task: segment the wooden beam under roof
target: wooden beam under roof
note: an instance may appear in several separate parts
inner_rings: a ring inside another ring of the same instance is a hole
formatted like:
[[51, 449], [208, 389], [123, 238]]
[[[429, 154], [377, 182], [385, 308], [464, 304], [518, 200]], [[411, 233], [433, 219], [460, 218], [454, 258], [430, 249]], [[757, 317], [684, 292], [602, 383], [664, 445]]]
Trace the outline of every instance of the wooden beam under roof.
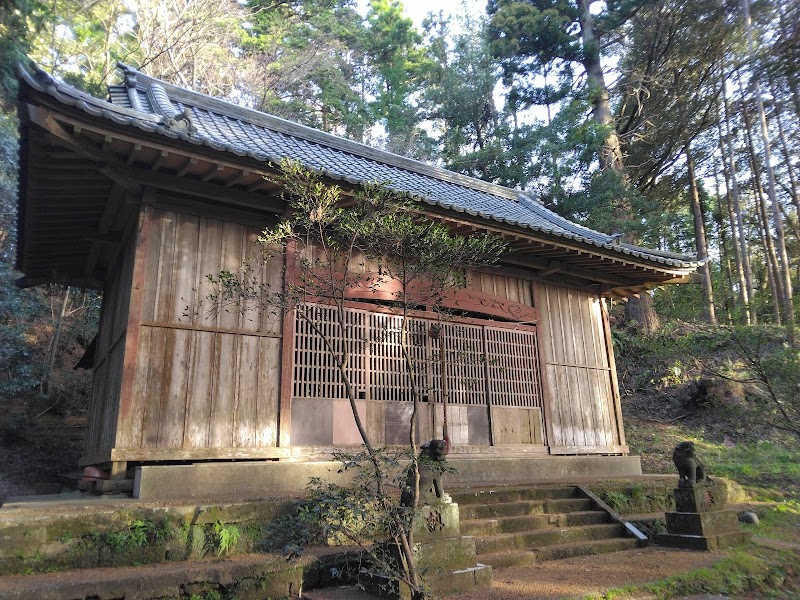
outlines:
[[150, 167], [153, 172], [158, 171], [161, 167], [169, 155], [169, 153], [165, 150], [160, 150], [158, 157], [154, 163]]
[[127, 166], [133, 165], [136, 159], [142, 148], [142, 145], [137, 143], [138, 144], [134, 144], [132, 149], [129, 153], [127, 158], [125, 162]]
[[[129, 143], [133, 149], [137, 143], [151, 149], [187, 156], [187, 163], [178, 171], [184, 175], [195, 157], [217, 166], [217, 172], [225, 167], [241, 170], [243, 166], [242, 161], [212, 158], [220, 153], [211, 149], [187, 149], [177, 141], [163, 143], [156, 139], [155, 134], [145, 134], [144, 142], [141, 136], [132, 135], [113, 125], [86, 124], [85, 120], [69, 114], [57, 113], [58, 122], [71, 124], [78, 131], [91, 132], [106, 141], [110, 133], [114, 140]], [[599, 268], [608, 274], [608, 262], [616, 264], [633, 275], [645, 272], [661, 275], [673, 275], [680, 279], [687, 269], [666, 266], [650, 265], [647, 260], [607, 253], [607, 249], [586, 247], [579, 243], [560, 238], [548, 243], [560, 254], [581, 252], [582, 256], [593, 257], [600, 263]], [[488, 232], [509, 236], [514, 235], [517, 240], [525, 239], [537, 234], [533, 232], [513, 232], [520, 227], [497, 224], [489, 219], [480, 227]], [[429, 216], [437, 216], [444, 222], [470, 228], [478, 226], [475, 222], [460, 219], [440, 207], [431, 207], [426, 205], [422, 211]], [[117, 163], [104, 170], [105, 174], [134, 193], [138, 191], [132, 185], [142, 183], [122, 178]], [[274, 171], [267, 165], [256, 166], [254, 159], [245, 159], [255, 175], [265, 174]], [[89, 148], [90, 154], [81, 154], [89, 159], [98, 161], [108, 159], [97, 154], [102, 145], [98, 142]], [[249, 187], [251, 193], [264, 186], [266, 182], [259, 181]], [[39, 108], [51, 117], [53, 113], [46, 108]], [[131, 158], [131, 149], [125, 152], [125, 159]], [[241, 206], [256, 206], [250, 200]], [[220, 203], [220, 196], [216, 195], [213, 199]], [[584, 260], [580, 262], [585, 265], [592, 264]], [[125, 165], [125, 161], [115, 161], [120, 164]], [[69, 133], [62, 125], [61, 130]], [[260, 203], [256, 207], [264, 209]], [[77, 136], [70, 137], [73, 142]], [[594, 277], [588, 281], [597, 281]], [[50, 131], [59, 137], [58, 133]], [[579, 270], [581, 265], [575, 265]], [[83, 146], [82, 151], [88, 150]], [[186, 190], [173, 190], [179, 192]]]
[[190, 156], [176, 174], [176, 176], [181, 178], [185, 176], [191, 167], [197, 164], [198, 162], [197, 158], [193, 156]]
[[[134, 195], [139, 196], [143, 185], [150, 185], [170, 191], [194, 195], [222, 202], [228, 201], [239, 206], [247, 206], [270, 212], [280, 212], [283, 208], [283, 202], [276, 202], [273, 197], [266, 198], [262, 195], [257, 195], [244, 191], [189, 179], [178, 179], [173, 175], [130, 166], [110, 155], [103, 156], [98, 148], [90, 146], [88, 140], [78, 139], [59, 124], [49, 111], [29, 105], [29, 113], [33, 121], [49, 131], [77, 152], [95, 158], [105, 160], [105, 165], [99, 171]], [[223, 163], [217, 161], [202, 179], [210, 179], [217, 173], [223, 171], [227, 166]], [[162, 149], [160, 155], [165, 156], [167, 151]], [[191, 157], [186, 166], [191, 163]]]
[[223, 171], [224, 171], [225, 167], [222, 163], [217, 163], [209, 169], [201, 178], [201, 181], [208, 182]]
[[557, 273], [559, 273], [584, 280], [602, 283], [610, 284], [616, 287], [621, 287], [627, 285], [635, 285], [634, 281], [623, 276], [611, 276], [604, 271], [577, 267], [555, 260], [544, 260], [537, 257], [531, 257], [526, 255], [522, 256], [523, 260], [516, 260], [520, 255], [516, 254], [509, 260], [504, 259], [504, 261], [521, 266], [526, 266], [535, 268], [540, 270], [539, 275], [543, 277]]
[[236, 185], [246, 180], [251, 176], [251, 171], [243, 169], [238, 173], [236, 174], [228, 180], [222, 184], [226, 187], [230, 187]]
[[234, 188], [227, 188], [222, 185], [190, 179], [180, 179], [168, 173], [155, 173], [146, 169], [126, 168], [126, 176], [138, 185], [148, 185], [171, 192], [211, 199], [221, 204], [227, 203], [237, 206], [245, 206], [261, 210], [266, 212], [279, 213], [283, 211], [284, 203], [278, 198], [273, 195], [257, 194]]
[[28, 104], [28, 116], [32, 122], [43, 128], [61, 141], [63, 145], [81, 155], [106, 163], [107, 167], [97, 169], [127, 189], [132, 184], [123, 178], [116, 178], [114, 172], [123, 172], [123, 167], [119, 168], [115, 171], [113, 168], [118, 161], [123, 166], [125, 165], [108, 154], [104, 155], [101, 149], [80, 137], [78, 133], [72, 134], [57, 121], [49, 110]]
[[[64, 146], [87, 158], [107, 163], [99, 170], [114, 181], [123, 185], [128, 191], [138, 195], [141, 191], [140, 187], [134, 187], [130, 178], [125, 178], [125, 172], [129, 167], [128, 161], [135, 162], [134, 156], [139, 154], [144, 146], [155, 149], [162, 159], [171, 153], [176, 154], [172, 147], [159, 143], [146, 143], [141, 140], [127, 135], [115, 133], [111, 134], [104, 128], [88, 126], [80, 120], [59, 113], [56, 117], [49, 109], [28, 104], [28, 111], [31, 121], [44, 128], [61, 141]], [[83, 136], [79, 136], [77, 132], [92, 132], [105, 139], [110, 135], [114, 138], [130, 143], [133, 149], [128, 152], [125, 161], [117, 159], [110, 153], [103, 155], [102, 147], [93, 144]], [[203, 176], [209, 179], [226, 168], [230, 168], [241, 171], [241, 165], [213, 159], [206, 159], [214, 165]], [[179, 176], [185, 175], [191, 167], [199, 162], [196, 155], [187, 156], [187, 161], [178, 173]], [[65, 123], [73, 127], [72, 134], [60, 123]]]
[[248, 187], [246, 189], [247, 192], [254, 192], [260, 189], [269, 183], [264, 179], [262, 178], [261, 180], [254, 183]]
[[[594, 256], [599, 260], [617, 264], [626, 269], [633, 269], [639, 272], [651, 272], [655, 274], [670, 275], [674, 277], [681, 277], [687, 269], [664, 266], [660, 268], [655, 265], [648, 264], [646, 260], [638, 261], [634, 258], [624, 255], [608, 254], [608, 250], [599, 246], [583, 246], [573, 241], [561, 237], [551, 240], [542, 239], [532, 240], [527, 236], [537, 235], [536, 233], [519, 231], [520, 226], [504, 227], [487, 220], [481, 225], [444, 213], [440, 207], [426, 207], [424, 212], [429, 216], [436, 215], [449, 224], [459, 224], [476, 226], [484, 228], [489, 233], [500, 235], [506, 239], [510, 236], [518, 240], [525, 240], [531, 243], [549, 246], [555, 249], [563, 256], [564, 252], [576, 253], [580, 251], [587, 255]], [[547, 236], [546, 232], [542, 232], [542, 236]], [[601, 269], [606, 270], [605, 264]]]

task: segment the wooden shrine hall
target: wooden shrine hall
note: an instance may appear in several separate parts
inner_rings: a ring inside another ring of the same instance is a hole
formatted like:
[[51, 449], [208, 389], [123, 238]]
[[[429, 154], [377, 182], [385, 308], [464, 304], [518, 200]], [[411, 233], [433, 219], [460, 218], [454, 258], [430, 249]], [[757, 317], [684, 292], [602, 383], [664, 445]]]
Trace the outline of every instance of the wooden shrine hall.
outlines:
[[[421, 440], [441, 436], [441, 386], [447, 390], [451, 455], [462, 482], [513, 483], [582, 475], [605, 476], [641, 474], [639, 461], [626, 446], [605, 298], [627, 298], [665, 284], [691, 281], [699, 263], [690, 257], [628, 245], [560, 217], [523, 192], [467, 177], [169, 84], [122, 65], [124, 82], [110, 87], [108, 100], [95, 98], [36, 69], [19, 68], [21, 137], [18, 268], [24, 275], [19, 285], [57, 283], [103, 290], [103, 305], [93, 369], [93, 390], [83, 464], [109, 468], [114, 478], [134, 477], [140, 497], [176, 494], [168, 485], [181, 485], [185, 494], [256, 496], [259, 491], [304, 489], [309, 474], [325, 473], [333, 449], [361, 444], [347, 400], [332, 364], [320, 355], [313, 330], [292, 314], [194, 313], [185, 309], [199, 294], [207, 274], [236, 269], [257, 250], [257, 234], [280, 220], [286, 207], [271, 166], [291, 158], [348, 190], [377, 181], [414, 198], [421, 213], [459, 233], [502, 235], [510, 249], [493, 268], [468, 271], [468, 285], [452, 297], [453, 317], [444, 324], [444, 354], [459, 358], [425, 374], [430, 399], [418, 419]], [[360, 412], [375, 445], [397, 445], [407, 440], [411, 401], [397, 338], [400, 317], [389, 307], [365, 298], [347, 304], [354, 334], [368, 341], [352, 359]], [[438, 351], [437, 341], [425, 333], [438, 318], [434, 313], [419, 309], [410, 317], [416, 353], [423, 362]], [[277, 264], [261, 280], [283, 286], [283, 264]], [[329, 306], [315, 308], [321, 324], [331, 319]]]

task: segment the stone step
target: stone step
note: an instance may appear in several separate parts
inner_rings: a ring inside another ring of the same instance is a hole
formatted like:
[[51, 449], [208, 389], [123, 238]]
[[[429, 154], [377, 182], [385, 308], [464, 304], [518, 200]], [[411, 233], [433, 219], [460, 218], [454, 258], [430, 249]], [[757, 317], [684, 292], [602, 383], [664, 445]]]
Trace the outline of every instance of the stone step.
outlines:
[[608, 539], [553, 545], [533, 550], [502, 551], [478, 555], [477, 560], [482, 564], [491, 565], [493, 569], [502, 568], [531, 566], [546, 561], [581, 556], [608, 553], [637, 548], [637, 541], [632, 538], [612, 538]]
[[582, 497], [576, 486], [559, 486], [557, 487], [534, 487], [504, 488], [473, 490], [458, 490], [450, 492], [452, 499], [461, 506], [475, 504], [483, 504], [511, 502], [534, 500], [560, 499]]
[[209, 597], [216, 592], [216, 597], [245, 598], [296, 597], [304, 585], [308, 585], [309, 576], [303, 572], [314, 568], [316, 559], [312, 557], [289, 562], [282, 556], [268, 555], [246, 555], [223, 559], [174, 562], [122, 568], [88, 568], [41, 574], [0, 576], [0, 598], [7, 600], [88, 600], [100, 598], [148, 598]]
[[482, 536], [492, 535], [500, 533], [509, 533], [558, 527], [568, 527], [607, 523], [609, 518], [605, 512], [595, 510], [553, 514], [531, 515], [461, 521], [460, 525], [462, 535]]
[[635, 538], [615, 537], [616, 538], [594, 540], [553, 545], [541, 548], [538, 548], [533, 551], [537, 558], [538, 562], [581, 556], [614, 552], [633, 549], [639, 546], [638, 542]]
[[558, 528], [502, 534], [498, 534], [476, 538], [476, 553], [480, 555], [504, 551], [537, 549], [546, 546], [584, 542], [621, 537], [625, 534], [623, 528], [619, 523], [605, 524], [589, 525], [577, 527]]
[[593, 502], [587, 498], [568, 498], [564, 499], [509, 501], [493, 504], [475, 504], [459, 505], [461, 520], [471, 520], [489, 518], [518, 516], [553, 513], [561, 513], [592, 510]]
[[506, 550], [497, 552], [478, 555], [477, 559], [479, 563], [491, 566], [494, 569], [501, 568], [522, 567], [526, 567], [538, 564], [539, 560], [535, 552], [526, 550]]

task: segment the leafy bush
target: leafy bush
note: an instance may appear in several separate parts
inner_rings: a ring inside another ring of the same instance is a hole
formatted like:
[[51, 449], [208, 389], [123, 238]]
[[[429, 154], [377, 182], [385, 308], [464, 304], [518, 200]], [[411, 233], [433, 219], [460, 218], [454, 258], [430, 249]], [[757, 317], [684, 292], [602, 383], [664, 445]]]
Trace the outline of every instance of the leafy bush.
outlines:
[[133, 547], [140, 548], [146, 545], [165, 538], [168, 534], [168, 530], [164, 523], [158, 523], [145, 519], [135, 519], [128, 528], [118, 531], [110, 532], [103, 535], [103, 541], [114, 550], [120, 550], [126, 548]]
[[406, 473], [402, 461], [408, 453], [391, 454], [382, 449], [376, 449], [380, 464], [380, 472], [376, 475], [374, 465], [366, 453], [336, 453], [335, 457], [342, 463], [340, 473], [348, 472], [355, 473], [353, 483], [345, 485], [326, 483], [318, 478], [312, 478], [307, 487], [309, 496], [297, 504], [296, 510], [275, 520], [267, 526], [262, 547], [269, 551], [280, 551], [289, 556], [298, 556], [307, 545], [371, 545], [373, 541], [385, 539], [397, 524], [397, 515], [404, 524], [410, 517], [410, 510], [397, 504]]
[[219, 556], [229, 553], [235, 547], [239, 540], [240, 536], [240, 530], [235, 525], [227, 525], [217, 520], [210, 525], [210, 530], [207, 535], [208, 543], [207, 545], [209, 550]]

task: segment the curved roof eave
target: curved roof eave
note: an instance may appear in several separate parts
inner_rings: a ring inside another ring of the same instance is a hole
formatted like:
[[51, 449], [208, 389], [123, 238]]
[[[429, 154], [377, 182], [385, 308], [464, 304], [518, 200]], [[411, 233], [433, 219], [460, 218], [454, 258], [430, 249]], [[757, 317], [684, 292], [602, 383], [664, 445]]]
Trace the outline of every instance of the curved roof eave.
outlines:
[[[521, 204], [531, 217], [530, 222], [488, 210], [479, 210], [438, 198], [433, 193], [412, 189], [376, 178], [360, 177], [311, 164], [299, 159], [306, 167], [327, 177], [356, 185], [378, 182], [387, 185], [396, 191], [406, 193], [413, 198], [449, 211], [461, 212], [533, 232], [563, 238], [579, 244], [598, 248], [627, 260], [635, 259], [671, 271], [693, 271], [710, 259], [697, 259], [684, 255], [650, 249], [624, 243], [615, 243], [614, 238], [572, 222], [548, 209], [528, 195], [520, 191], [478, 180], [329, 134], [249, 109], [244, 109], [215, 98], [159, 82], [171, 89], [181, 90], [181, 97], [202, 101], [191, 107], [196, 113], [198, 109], [208, 110], [204, 105], [210, 104], [215, 108], [228, 106], [235, 111], [260, 115], [261, 119], [291, 127], [293, 131], [290, 135], [314, 146], [330, 148], [360, 157], [376, 164], [403, 165], [399, 168], [431, 180], [431, 188], [436, 185], [460, 186], [474, 193], [483, 194], [497, 201], [512, 202], [519, 208]], [[170, 127], [166, 118], [162, 115], [144, 112], [98, 99], [56, 79], [38, 68], [31, 75], [22, 65], [17, 65], [17, 74], [25, 84], [65, 105], [72, 106], [92, 116], [106, 119], [117, 125], [135, 127], [147, 133], [153, 133], [177, 140], [260, 161], [278, 163], [289, 156], [250, 147], [244, 144], [224, 143], [204, 135]], [[301, 134], [312, 132], [314, 140], [307, 140]], [[145, 76], [146, 81], [159, 81]]]

